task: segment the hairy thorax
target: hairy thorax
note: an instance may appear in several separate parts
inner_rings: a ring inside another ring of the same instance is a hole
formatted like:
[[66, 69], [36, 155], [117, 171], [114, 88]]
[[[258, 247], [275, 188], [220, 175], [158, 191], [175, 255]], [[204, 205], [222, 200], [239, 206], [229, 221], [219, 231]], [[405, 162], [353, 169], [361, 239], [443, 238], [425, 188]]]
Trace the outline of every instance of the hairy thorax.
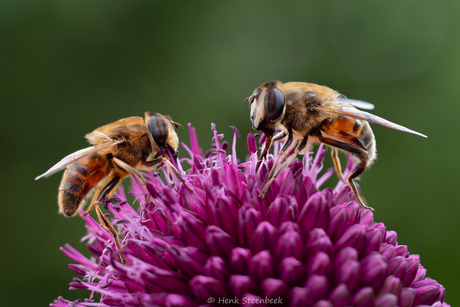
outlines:
[[[140, 117], [129, 117], [101, 127], [94, 131], [105, 133], [110, 139], [118, 140], [123, 138], [126, 142], [118, 144], [115, 147], [100, 151], [99, 154], [112, 155], [117, 158], [134, 167], [142, 160], [146, 160], [151, 154], [151, 147], [146, 128], [145, 129], [144, 119]], [[92, 144], [104, 142], [106, 140], [100, 137], [98, 138], [94, 137], [95, 133], [93, 132], [87, 136], [88, 139]]]
[[314, 127], [316, 127], [326, 118], [327, 114], [324, 112], [320, 112], [316, 111], [311, 108], [311, 103], [307, 99], [308, 92], [302, 91], [289, 91], [285, 94], [286, 96], [286, 111], [282, 123], [288, 130], [291, 129], [301, 134], [305, 135], [309, 133]]

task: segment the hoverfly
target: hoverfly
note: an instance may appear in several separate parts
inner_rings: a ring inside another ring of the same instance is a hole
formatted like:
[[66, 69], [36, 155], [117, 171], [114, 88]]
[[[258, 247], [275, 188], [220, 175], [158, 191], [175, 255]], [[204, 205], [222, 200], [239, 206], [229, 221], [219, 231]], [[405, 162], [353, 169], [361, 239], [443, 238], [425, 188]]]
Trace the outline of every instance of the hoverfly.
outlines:
[[[173, 121], [168, 115], [164, 116], [158, 113], [145, 112], [145, 119], [141, 117], [130, 117], [119, 120], [96, 129], [85, 136], [92, 146], [77, 151], [67, 156], [43, 174], [34, 179], [37, 180], [51, 175], [61, 170], [65, 169], [61, 183], [59, 187], [58, 198], [59, 212], [67, 216], [74, 216], [83, 203], [90, 191], [94, 190], [95, 194], [86, 212], [88, 215], [95, 207], [100, 224], [113, 236], [117, 249], [121, 250], [121, 246], [117, 232], [102, 212], [99, 207], [105, 197], [110, 197], [122, 180], [130, 175], [136, 176], [140, 179], [144, 180], [138, 170], [156, 170], [164, 163], [168, 164], [180, 179], [178, 172], [171, 163], [169, 154], [176, 160], [179, 141], [174, 128], [178, 128], [179, 124]], [[120, 253], [120, 259], [123, 264], [127, 263], [122, 253]]]
[[[298, 82], [292, 82], [284, 83], [277, 81], [265, 83], [258, 87], [248, 99], [251, 105], [250, 118], [254, 129], [263, 132], [267, 137], [264, 149], [260, 156], [259, 163], [267, 154], [273, 141], [279, 140], [287, 136], [286, 140], [269, 175], [267, 182], [259, 197], [264, 197], [271, 183], [280, 172], [299, 154], [306, 150], [307, 142], [322, 143], [333, 148], [331, 153], [336, 173], [341, 181], [343, 180], [340, 163], [337, 153], [339, 149], [352, 155], [358, 164], [357, 169], [346, 179], [362, 209], [373, 209], [365, 205], [354, 182], [355, 178], [360, 177], [365, 170], [370, 167], [376, 157], [376, 141], [369, 122], [393, 129], [425, 137], [427, 136], [364, 111], [359, 110], [355, 107], [371, 110], [375, 107], [371, 104], [363, 101], [347, 99], [331, 88], [310, 83]], [[286, 160], [279, 170], [275, 172], [277, 166], [282, 155], [287, 155], [293, 140], [299, 140], [296, 144], [294, 154]], [[282, 130], [278, 134], [274, 135], [277, 128]]]

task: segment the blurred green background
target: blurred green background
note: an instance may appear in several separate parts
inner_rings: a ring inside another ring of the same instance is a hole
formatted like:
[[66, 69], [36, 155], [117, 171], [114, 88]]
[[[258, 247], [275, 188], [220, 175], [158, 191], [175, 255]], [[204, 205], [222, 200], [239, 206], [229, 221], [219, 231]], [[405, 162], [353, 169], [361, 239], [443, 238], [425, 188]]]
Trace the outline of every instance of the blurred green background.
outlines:
[[[58, 250], [67, 243], [88, 254], [80, 239], [85, 233], [82, 219], [58, 216], [56, 200], [61, 174], [35, 182], [34, 177], [44, 172], [65, 155], [87, 146], [83, 135], [100, 126], [128, 116], [142, 116], [146, 110], [169, 114], [184, 126], [191, 121], [196, 126], [202, 147], [207, 148], [211, 142], [210, 122], [216, 123], [218, 130], [231, 140], [230, 125], [235, 125], [244, 136], [238, 142], [240, 159], [247, 154], [246, 135], [251, 129], [247, 102], [241, 103], [261, 83], [272, 80], [313, 82], [330, 86], [348, 97], [368, 101], [377, 105], [373, 113], [428, 135], [428, 140], [373, 125], [379, 151], [379, 159], [359, 182], [368, 202], [375, 210], [375, 220], [398, 232], [398, 243], [408, 245], [410, 253], [419, 254], [429, 276], [445, 286], [447, 302], [454, 306], [460, 303], [459, 226], [460, 207], [457, 194], [460, 169], [457, 156], [459, 150], [458, 123], [460, 88], [460, 1], [411, 0], [367, 1], [363, 0], [289, 1], [57, 1], [2, 0], [0, 4], [0, 58], [1, 204], [0, 227], [1, 233], [0, 306], [46, 306], [61, 294], [70, 300], [88, 297], [88, 291], [68, 291], [68, 284], [75, 275], [66, 267], [71, 261]], [[178, 134], [182, 141], [189, 143], [187, 129], [181, 129]]]

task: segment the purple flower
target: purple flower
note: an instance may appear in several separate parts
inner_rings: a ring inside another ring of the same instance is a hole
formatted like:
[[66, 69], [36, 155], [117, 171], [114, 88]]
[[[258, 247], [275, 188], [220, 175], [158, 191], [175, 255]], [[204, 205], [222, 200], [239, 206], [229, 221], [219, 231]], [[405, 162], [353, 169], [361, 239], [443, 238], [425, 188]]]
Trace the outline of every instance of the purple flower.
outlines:
[[[70, 283], [70, 289], [86, 289], [91, 291], [88, 299], [71, 302], [60, 297], [50, 306], [178, 306], [237, 305], [260, 306], [270, 305], [297, 306], [448, 306], [444, 301], [445, 288], [434, 280], [427, 277], [418, 255], [410, 255], [406, 246], [398, 245], [396, 232], [387, 230], [384, 224], [373, 222], [373, 212], [360, 209], [349, 187], [341, 181], [333, 188], [320, 189], [322, 184], [335, 172], [330, 169], [320, 176], [325, 150], [321, 145], [315, 157], [308, 154], [283, 171], [272, 184], [264, 198], [258, 196], [268, 176], [267, 166], [263, 163], [257, 172], [257, 155], [256, 135], [250, 134], [247, 138], [250, 156], [244, 163], [238, 163], [235, 150], [238, 131], [233, 126], [234, 136], [230, 154], [225, 153], [229, 146], [219, 141], [223, 138], [212, 125], [214, 145], [205, 155], [200, 149], [194, 128], [189, 125], [191, 147], [182, 144], [191, 158], [182, 158], [178, 167], [185, 181], [193, 188], [193, 193], [180, 181], [169, 176], [166, 170], [162, 170], [166, 176], [148, 172], [148, 181], [145, 187], [134, 181], [131, 191], [140, 203], [138, 212], [128, 204], [122, 188], [107, 204], [113, 225], [117, 225], [127, 265], [121, 264], [111, 236], [91, 216], [86, 216], [88, 250], [94, 255], [89, 259], [68, 245], [61, 250], [77, 264], [69, 264], [69, 268], [79, 276]], [[274, 155], [269, 155], [267, 165], [271, 167], [280, 147], [274, 143]], [[348, 176], [355, 166], [349, 158], [344, 176]], [[182, 163], [191, 165], [185, 173], [182, 169]], [[94, 293], [100, 293], [100, 303], [94, 300]]]

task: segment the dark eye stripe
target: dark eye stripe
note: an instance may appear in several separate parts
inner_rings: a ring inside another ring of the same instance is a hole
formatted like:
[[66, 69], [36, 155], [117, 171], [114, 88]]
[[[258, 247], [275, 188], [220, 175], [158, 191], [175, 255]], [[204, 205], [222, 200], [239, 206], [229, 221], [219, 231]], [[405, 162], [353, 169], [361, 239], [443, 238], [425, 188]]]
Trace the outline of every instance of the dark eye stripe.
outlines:
[[285, 99], [283, 94], [279, 89], [275, 88], [270, 90], [269, 90], [265, 96], [264, 103], [265, 113], [268, 119], [273, 122], [277, 120], [282, 114], [284, 109], [285, 103]]
[[154, 116], [149, 119], [148, 127], [154, 141], [160, 148], [164, 148], [166, 144], [168, 137], [168, 126], [166, 122], [162, 118], [155, 116]]

